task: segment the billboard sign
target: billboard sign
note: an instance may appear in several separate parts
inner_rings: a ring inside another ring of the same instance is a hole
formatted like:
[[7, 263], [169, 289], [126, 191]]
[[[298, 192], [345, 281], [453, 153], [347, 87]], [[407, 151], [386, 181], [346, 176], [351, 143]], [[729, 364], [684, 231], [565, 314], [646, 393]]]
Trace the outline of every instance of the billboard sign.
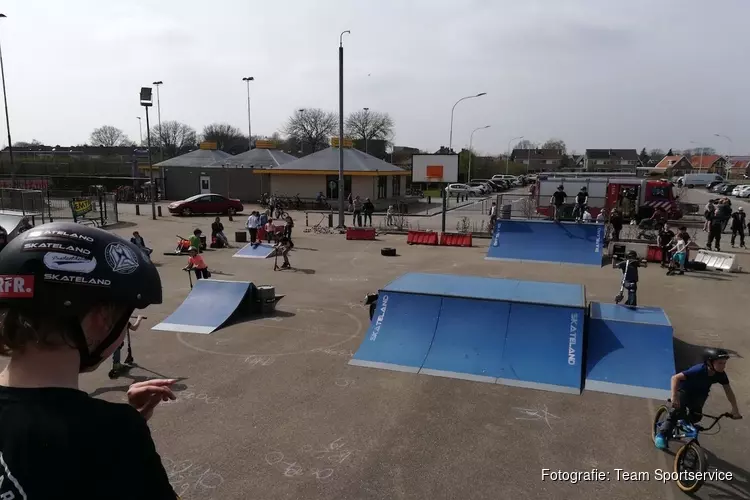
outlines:
[[416, 154], [412, 156], [412, 182], [419, 182], [428, 183], [432, 182], [449, 183], [454, 183], [458, 181], [458, 154], [446, 155]]

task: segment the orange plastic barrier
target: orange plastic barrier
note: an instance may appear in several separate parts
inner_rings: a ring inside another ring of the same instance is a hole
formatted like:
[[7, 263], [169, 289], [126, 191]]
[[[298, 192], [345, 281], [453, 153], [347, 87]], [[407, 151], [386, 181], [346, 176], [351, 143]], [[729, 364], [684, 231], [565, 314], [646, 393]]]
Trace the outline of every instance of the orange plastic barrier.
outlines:
[[361, 228], [349, 227], [346, 231], [346, 240], [375, 240], [376, 232], [374, 228]]
[[442, 232], [440, 239], [440, 245], [443, 246], [471, 247], [472, 247], [472, 233], [452, 233]]
[[408, 231], [407, 238], [407, 243], [411, 245], [413, 244], [422, 245], [438, 245], [438, 233], [433, 231]]

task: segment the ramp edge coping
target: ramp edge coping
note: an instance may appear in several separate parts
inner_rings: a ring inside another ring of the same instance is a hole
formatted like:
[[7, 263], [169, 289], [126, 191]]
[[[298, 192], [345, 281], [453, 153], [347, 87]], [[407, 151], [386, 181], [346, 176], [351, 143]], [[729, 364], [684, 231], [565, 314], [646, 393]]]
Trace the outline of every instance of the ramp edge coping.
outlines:
[[580, 395], [581, 391], [580, 387], [563, 386], [536, 382], [528, 382], [515, 379], [497, 378], [496, 383], [498, 384], [516, 387], [543, 390], [547, 391]]
[[603, 267], [603, 264], [595, 264], [573, 263], [556, 261], [538, 260], [534, 260], [514, 259], [510, 258], [488, 257], [487, 256], [483, 259], [488, 260], [511, 262], [522, 263], [540, 263], [560, 265], [588, 267]]
[[371, 361], [355, 359], [351, 359], [348, 363], [350, 365], [387, 370], [410, 373], [419, 373], [420, 367], [416, 367], [380, 362]]
[[177, 332], [191, 333], [204, 334], [210, 334], [218, 328], [214, 327], [208, 327], [191, 325], [170, 323], [160, 323], [151, 328], [153, 330]]
[[[664, 327], [669, 327], [673, 328], [671, 321], [663, 308], [654, 306], [653, 309], [658, 309], [662, 312], [663, 316], [666, 321], [666, 324], [650, 323], [617, 318], [608, 318], [604, 317], [599, 313], [596, 317], [593, 313], [593, 308], [594, 304], [601, 304], [614, 305], [618, 307], [629, 307], [624, 305], [605, 303], [594, 301], [589, 304], [589, 317], [591, 320], [608, 321], [633, 324]], [[646, 307], [635, 306], [638, 308], [646, 309]]]
[[586, 309], [587, 306], [585, 302], [585, 288], [583, 291], [583, 305], [557, 304], [553, 304], [541, 302], [535, 302], [516, 300], [512, 300], [500, 298], [475, 297], [460, 295], [445, 295], [422, 292], [400, 291], [382, 289], [378, 289], [378, 294], [391, 294], [395, 293], [409, 295], [416, 295], [454, 299], [474, 300], [492, 302], [503, 302], [511, 304], [520, 304], [537, 305], [553, 307], [557, 307], [579, 309]]
[[421, 368], [418, 373], [426, 375], [458, 379], [481, 382], [496, 384], [496, 377], [450, 371], [425, 368]]
[[586, 380], [584, 386], [584, 390], [589, 391], [599, 392], [643, 398], [660, 400], [664, 401], [670, 397], [671, 391], [667, 389], [661, 389], [623, 384], [594, 380]]

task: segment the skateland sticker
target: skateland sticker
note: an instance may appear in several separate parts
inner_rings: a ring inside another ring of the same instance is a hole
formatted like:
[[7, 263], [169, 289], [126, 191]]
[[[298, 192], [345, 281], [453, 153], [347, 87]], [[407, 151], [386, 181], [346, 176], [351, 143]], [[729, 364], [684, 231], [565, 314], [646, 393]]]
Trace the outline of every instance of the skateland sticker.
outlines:
[[94, 238], [82, 234], [74, 233], [70, 233], [65, 231], [55, 230], [34, 230], [27, 233], [26, 239], [46, 237], [56, 237], [69, 239], [79, 241], [85, 241], [90, 243], [94, 243]]
[[132, 274], [139, 266], [139, 262], [138, 257], [134, 251], [124, 243], [118, 243], [110, 243], [105, 250], [105, 256], [107, 263], [113, 271], [122, 274]]
[[96, 268], [97, 262], [95, 257], [89, 258], [77, 255], [61, 253], [51, 252], [46, 254], [43, 259], [44, 264], [48, 269], [53, 270], [87, 274], [91, 273]]
[[32, 298], [34, 295], [34, 276], [26, 275], [0, 275], [0, 298]]
[[388, 303], [389, 299], [388, 295], [383, 295], [381, 301], [381, 306], [379, 310], [378, 309], [379, 314], [375, 320], [375, 325], [371, 334], [368, 340], [376, 341], [383, 324], [387, 310]]
[[67, 245], [62, 243], [44, 242], [36, 243], [28, 242], [23, 245], [22, 251], [52, 251], [68, 253], [87, 256], [91, 254], [90, 250], [86, 248], [73, 245]]
[[60, 275], [58, 274], [48, 273], [44, 274], [44, 281], [49, 281], [63, 283], [82, 284], [87, 285], [108, 287], [111, 286], [111, 281], [106, 279], [94, 278], [79, 276]]

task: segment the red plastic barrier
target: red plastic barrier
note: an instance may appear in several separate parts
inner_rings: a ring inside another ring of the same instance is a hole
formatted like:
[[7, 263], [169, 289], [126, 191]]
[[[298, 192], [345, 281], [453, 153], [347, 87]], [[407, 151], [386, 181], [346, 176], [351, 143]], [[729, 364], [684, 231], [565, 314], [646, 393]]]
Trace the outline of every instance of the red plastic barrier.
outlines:
[[438, 245], [438, 233], [433, 231], [409, 231], [407, 235], [407, 243], [411, 245], [412, 244], [425, 245]]
[[449, 233], [445, 232], [441, 234], [440, 241], [440, 245], [443, 246], [472, 247], [472, 233]]
[[654, 245], [649, 245], [647, 249], [647, 254], [646, 258], [648, 262], [661, 262], [662, 258], [662, 247]]
[[349, 227], [346, 231], [346, 240], [375, 240], [376, 232], [374, 228], [359, 228]]

